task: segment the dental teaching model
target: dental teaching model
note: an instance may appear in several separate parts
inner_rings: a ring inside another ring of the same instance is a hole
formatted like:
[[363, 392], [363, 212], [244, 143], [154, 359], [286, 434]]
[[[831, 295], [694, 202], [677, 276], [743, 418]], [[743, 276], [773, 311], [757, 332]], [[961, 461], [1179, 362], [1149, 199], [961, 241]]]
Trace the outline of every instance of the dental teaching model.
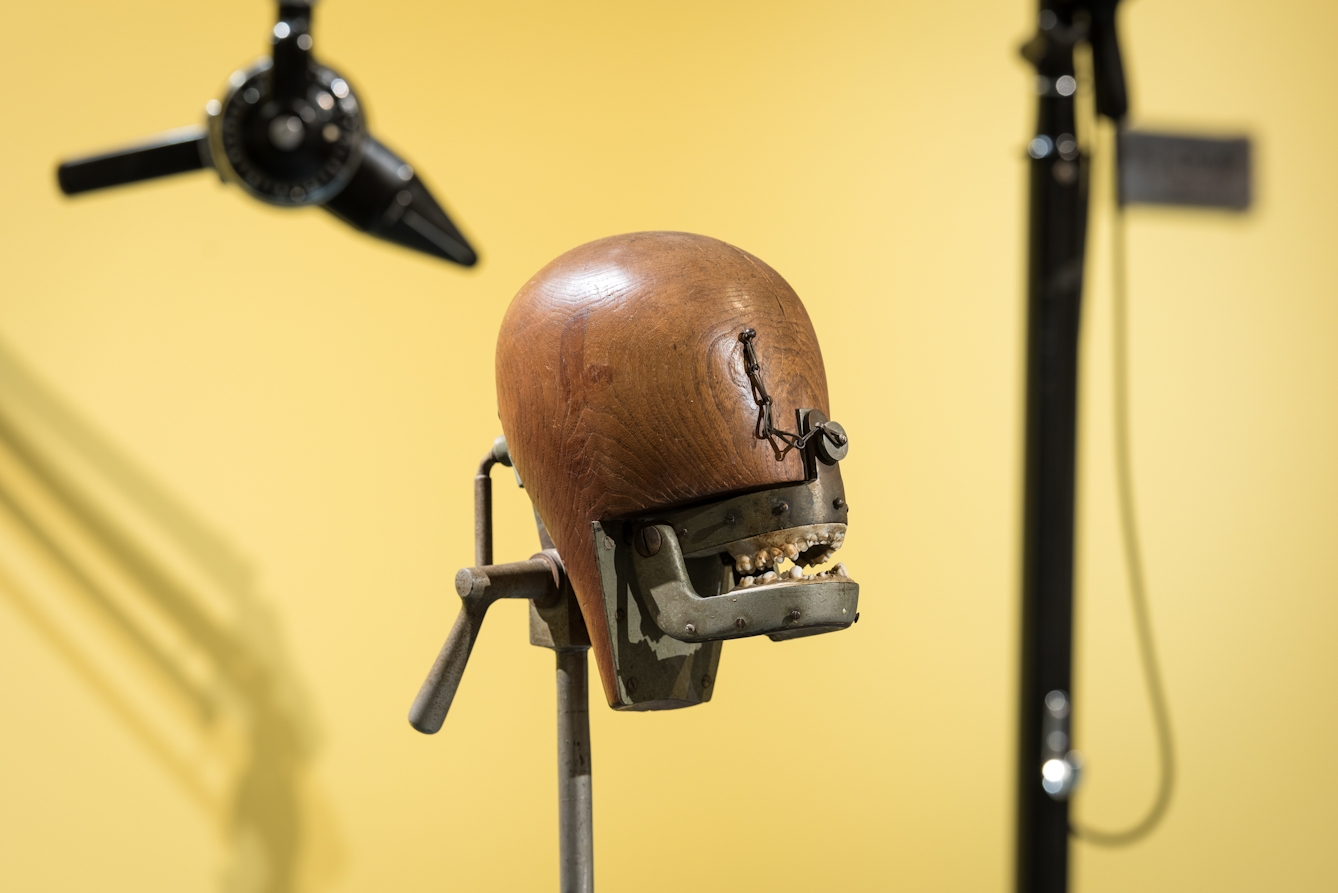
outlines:
[[[502, 321], [496, 356], [497, 393], [504, 436], [481, 466], [476, 501], [478, 567], [461, 570], [455, 583], [465, 605], [411, 712], [411, 723], [422, 732], [436, 732], [445, 718], [488, 605], [500, 597], [531, 599], [531, 642], [558, 651], [560, 746], [576, 739], [585, 749], [571, 758], [585, 763], [583, 812], [567, 813], [568, 791], [562, 788], [564, 865], [589, 864], [589, 783], [584, 650], [593, 649], [607, 702], [619, 710], [657, 710], [691, 706], [711, 699], [724, 640], [761, 635], [780, 641], [847, 628], [858, 619], [858, 587], [841, 564], [823, 570], [845, 539], [849, 510], [838, 464], [850, 449], [847, 434], [831, 417], [820, 346], [804, 306], [782, 277], [756, 257], [716, 239], [683, 233], [648, 232], [609, 237], [571, 250], [542, 269], [519, 290]], [[534, 506], [543, 551], [527, 562], [491, 565], [489, 468], [496, 462], [513, 465]], [[568, 848], [568, 832], [584, 826], [586, 852]]]
[[[806, 577], [801, 569], [826, 562], [844, 539], [848, 511], [837, 463], [848, 448], [843, 430], [828, 420], [827, 384], [819, 344], [802, 302], [786, 282], [764, 262], [719, 240], [683, 233], [639, 233], [603, 239], [572, 250], [545, 267], [520, 290], [503, 320], [497, 350], [497, 386], [501, 419], [511, 458], [566, 567], [588, 630], [608, 701], [614, 707], [649, 709], [683, 706], [708, 699], [722, 639], [766, 634], [778, 639], [842, 628], [854, 622], [858, 588], [841, 570]], [[701, 672], [683, 673], [686, 663], [699, 664]]]

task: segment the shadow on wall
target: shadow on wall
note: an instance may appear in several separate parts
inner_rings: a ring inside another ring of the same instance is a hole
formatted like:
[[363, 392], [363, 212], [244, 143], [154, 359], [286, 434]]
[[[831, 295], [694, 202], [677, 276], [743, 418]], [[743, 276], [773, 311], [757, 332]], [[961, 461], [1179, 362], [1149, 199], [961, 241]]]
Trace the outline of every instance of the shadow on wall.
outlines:
[[328, 887], [341, 861], [336, 829], [307, 772], [315, 751], [314, 724], [302, 686], [287, 658], [274, 617], [256, 595], [250, 570], [225, 544], [25, 371], [5, 346], [0, 343], [0, 596], [13, 603], [195, 800], [217, 830], [229, 855], [221, 888], [230, 893], [294, 893]]

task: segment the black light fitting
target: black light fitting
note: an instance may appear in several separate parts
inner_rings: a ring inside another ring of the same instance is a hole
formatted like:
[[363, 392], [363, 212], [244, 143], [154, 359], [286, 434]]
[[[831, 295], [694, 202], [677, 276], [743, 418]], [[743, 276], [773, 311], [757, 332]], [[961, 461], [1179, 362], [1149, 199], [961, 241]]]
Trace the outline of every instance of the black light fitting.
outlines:
[[213, 167], [225, 182], [233, 182], [257, 199], [284, 207], [320, 206], [358, 230], [414, 250], [468, 267], [478, 262], [476, 252], [407, 162], [368, 133], [363, 106], [347, 79], [312, 56], [311, 15], [315, 0], [281, 0], [272, 34], [273, 55], [231, 75], [225, 96], [206, 105], [206, 125], [180, 128], [138, 145], [62, 163], [57, 170], [60, 189], [68, 195]]

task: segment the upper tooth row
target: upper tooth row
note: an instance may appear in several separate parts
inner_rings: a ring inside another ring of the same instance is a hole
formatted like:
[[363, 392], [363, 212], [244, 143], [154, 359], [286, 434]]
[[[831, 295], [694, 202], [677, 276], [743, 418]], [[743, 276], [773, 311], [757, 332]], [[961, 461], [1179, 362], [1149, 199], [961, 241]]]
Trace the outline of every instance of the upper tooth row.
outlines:
[[745, 588], [773, 583], [785, 576], [793, 580], [812, 580], [833, 577], [849, 578], [849, 574], [843, 563], [839, 563], [830, 570], [814, 575], [804, 574], [798, 566], [792, 567], [785, 575], [779, 575], [773, 571], [768, 571], [758, 576], [743, 576], [739, 583], [740, 588]]
[[832, 548], [825, 549], [817, 559], [808, 563], [819, 564], [826, 562], [839, 549], [844, 537], [840, 533], [828, 538], [810, 534], [802, 543], [790, 542], [779, 546], [759, 549], [755, 554], [735, 556], [735, 568], [742, 574], [746, 574], [780, 564], [787, 559], [791, 561], [797, 561], [801, 553], [820, 545], [828, 545]]
[[[741, 574], [747, 574], [756, 571], [762, 571], [768, 567], [777, 567], [787, 559], [791, 561], [797, 561], [801, 550], [791, 544], [787, 544], [784, 548], [775, 548], [767, 550], [761, 550], [752, 556], [745, 555], [738, 557], [735, 561], [736, 570]], [[808, 563], [815, 565], [825, 563], [834, 555], [836, 548], [830, 548], [825, 550], [816, 558]]]

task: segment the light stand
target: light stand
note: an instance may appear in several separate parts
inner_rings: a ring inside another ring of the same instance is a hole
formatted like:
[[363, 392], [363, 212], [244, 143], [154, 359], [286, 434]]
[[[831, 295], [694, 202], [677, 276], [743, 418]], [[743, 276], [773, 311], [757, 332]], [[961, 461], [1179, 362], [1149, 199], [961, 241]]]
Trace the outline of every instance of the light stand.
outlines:
[[1074, 50], [1083, 41], [1092, 45], [1098, 113], [1120, 122], [1128, 108], [1115, 24], [1116, 0], [1041, 0], [1037, 34], [1023, 49], [1023, 55], [1036, 67], [1039, 99], [1036, 134], [1028, 148], [1030, 161], [1024, 522], [1017, 783], [1016, 889], [1021, 893], [1060, 893], [1068, 888], [1069, 796], [1081, 768], [1070, 751], [1078, 349], [1088, 201], [1088, 159], [1078, 150]]

